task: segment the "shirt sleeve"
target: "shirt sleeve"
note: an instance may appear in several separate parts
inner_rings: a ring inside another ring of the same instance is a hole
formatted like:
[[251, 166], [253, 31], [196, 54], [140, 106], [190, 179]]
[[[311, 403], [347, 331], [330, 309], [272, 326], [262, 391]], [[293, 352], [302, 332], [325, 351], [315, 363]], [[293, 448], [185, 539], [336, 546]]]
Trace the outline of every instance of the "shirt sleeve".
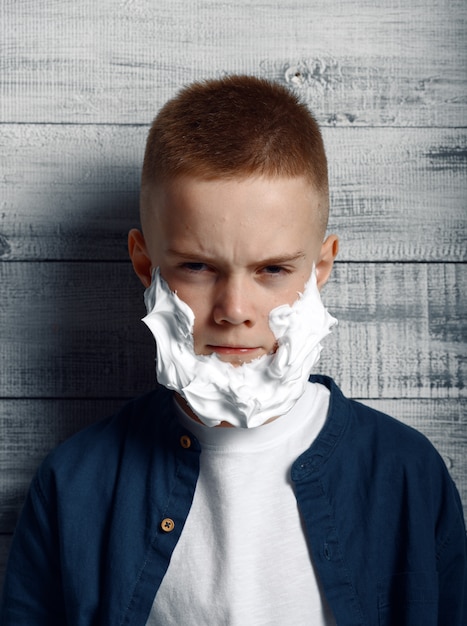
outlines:
[[2, 602], [0, 606], [0, 626], [66, 626], [67, 622], [61, 576], [59, 543], [60, 537], [53, 506], [48, 503], [40, 486], [38, 476], [36, 476], [31, 486], [15, 532], [9, 556], [5, 578]]
[[454, 520], [450, 533], [443, 542], [438, 553], [439, 607], [439, 613], [438, 622], [439, 626], [449, 625], [456, 626], [465, 626], [467, 622], [467, 537], [460, 498], [456, 488], [451, 481], [454, 502], [454, 506], [450, 505], [454, 515]]

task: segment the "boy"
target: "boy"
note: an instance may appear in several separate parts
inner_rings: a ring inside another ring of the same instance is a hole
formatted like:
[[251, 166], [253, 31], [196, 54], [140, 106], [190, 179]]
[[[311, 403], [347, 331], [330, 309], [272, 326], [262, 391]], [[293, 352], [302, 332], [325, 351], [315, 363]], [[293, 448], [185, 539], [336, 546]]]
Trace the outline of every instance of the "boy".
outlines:
[[76, 435], [50, 455], [35, 476], [13, 543], [5, 585], [1, 624], [56, 625], [126, 624], [139, 625], [334, 625], [460, 626], [465, 623], [465, 529], [458, 494], [440, 457], [422, 435], [386, 416], [343, 397], [331, 378], [308, 375], [319, 357], [320, 342], [335, 322], [320, 302], [319, 291], [329, 277], [339, 245], [335, 235], [324, 238], [329, 208], [326, 159], [319, 129], [307, 109], [282, 87], [251, 77], [232, 77], [191, 86], [165, 105], [154, 122], [148, 140], [142, 176], [141, 211], [142, 233], [133, 229], [128, 236], [132, 265], [146, 288], [147, 324], [156, 338], [158, 389], [124, 407], [120, 413]]

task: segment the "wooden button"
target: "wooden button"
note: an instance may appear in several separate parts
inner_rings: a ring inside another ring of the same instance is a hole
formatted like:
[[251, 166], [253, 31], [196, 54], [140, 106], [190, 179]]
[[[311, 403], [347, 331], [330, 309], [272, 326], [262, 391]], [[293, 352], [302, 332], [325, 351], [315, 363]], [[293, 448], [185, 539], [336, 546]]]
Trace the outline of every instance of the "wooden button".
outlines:
[[175, 525], [174, 521], [170, 518], [165, 518], [161, 523], [161, 527], [163, 531], [168, 533], [174, 530]]
[[185, 435], [183, 435], [180, 439], [180, 443], [183, 448], [186, 449], [190, 448], [191, 446], [191, 440], [189, 436]]

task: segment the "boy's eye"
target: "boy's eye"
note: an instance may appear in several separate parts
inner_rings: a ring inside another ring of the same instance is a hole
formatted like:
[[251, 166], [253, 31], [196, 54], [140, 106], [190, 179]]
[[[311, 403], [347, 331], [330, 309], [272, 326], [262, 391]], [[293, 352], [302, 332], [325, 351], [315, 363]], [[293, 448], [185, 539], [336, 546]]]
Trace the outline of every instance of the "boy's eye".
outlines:
[[278, 274], [282, 273], [286, 271], [284, 267], [276, 265], [269, 265], [271, 266], [266, 266], [263, 271], [268, 274]]
[[192, 272], [199, 272], [204, 270], [207, 269], [207, 265], [203, 263], [199, 262], [186, 262], [181, 266], [185, 269]]

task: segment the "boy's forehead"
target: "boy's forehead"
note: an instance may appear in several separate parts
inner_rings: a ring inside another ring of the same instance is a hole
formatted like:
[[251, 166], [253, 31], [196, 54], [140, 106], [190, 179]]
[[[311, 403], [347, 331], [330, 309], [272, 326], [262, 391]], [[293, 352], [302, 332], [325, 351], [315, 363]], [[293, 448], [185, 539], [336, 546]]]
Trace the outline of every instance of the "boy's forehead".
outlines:
[[[292, 216], [297, 205], [306, 207], [305, 216], [315, 222], [321, 221], [323, 214], [327, 214], [327, 206], [328, 200], [326, 194], [317, 190], [307, 178], [300, 176], [295, 178], [285, 177], [267, 177], [253, 176], [233, 178], [205, 179], [184, 176], [153, 184], [145, 189], [142, 195], [141, 214], [144, 229], [144, 223], [161, 226], [167, 220], [177, 225], [177, 220], [172, 219], [179, 212], [194, 214], [200, 219], [225, 218], [234, 218], [240, 207], [252, 210], [251, 214], [256, 216], [260, 215], [266, 219], [283, 215], [284, 221]], [[183, 223], [178, 224], [183, 229]]]
[[275, 259], [268, 264], [275, 265], [288, 258], [292, 264], [301, 259], [307, 263], [318, 255], [324, 235], [320, 214], [320, 206], [326, 199], [304, 178], [250, 178], [241, 179], [179, 179], [155, 186], [152, 191], [149, 207], [143, 227], [144, 238], [153, 263], [161, 263], [163, 259], [201, 259], [206, 263], [215, 262], [236, 266], [255, 265], [260, 258]]

